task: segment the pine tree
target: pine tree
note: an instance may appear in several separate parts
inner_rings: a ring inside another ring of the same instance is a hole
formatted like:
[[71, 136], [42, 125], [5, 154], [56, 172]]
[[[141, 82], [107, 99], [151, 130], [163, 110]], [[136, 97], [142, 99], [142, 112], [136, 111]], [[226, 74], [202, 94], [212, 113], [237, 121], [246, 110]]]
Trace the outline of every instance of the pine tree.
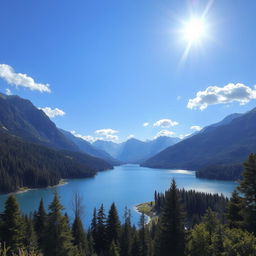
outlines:
[[24, 242], [26, 250], [31, 253], [34, 252], [38, 251], [38, 246], [36, 233], [35, 232], [33, 223], [32, 218], [30, 218], [26, 216], [23, 221], [24, 221], [25, 225], [25, 238]]
[[87, 237], [83, 227], [83, 225], [79, 216], [75, 216], [75, 219], [72, 226], [72, 231], [74, 239], [73, 241], [74, 245], [76, 245], [79, 251], [80, 255], [85, 256], [87, 255], [88, 247]]
[[132, 241], [131, 251], [131, 255], [134, 256], [140, 256], [140, 246], [138, 237], [136, 233], [135, 234]]
[[205, 215], [203, 217], [203, 222], [205, 225], [206, 230], [209, 234], [208, 238], [209, 242], [208, 240], [209, 245], [211, 245], [213, 240], [213, 236], [214, 234], [218, 229], [220, 225], [220, 223], [217, 217], [217, 214], [214, 212], [209, 208], [208, 208]]
[[6, 244], [9, 248], [10, 247], [11, 251], [17, 252], [18, 248], [22, 248], [24, 247], [25, 231], [24, 226], [23, 219], [20, 212], [18, 204], [14, 195], [10, 195], [6, 201], [5, 204], [5, 208], [4, 212], [2, 216], [3, 222], [3, 240]]
[[120, 235], [120, 230], [121, 226], [118, 214], [118, 212], [114, 203], [113, 202], [109, 211], [108, 217], [106, 223], [106, 233], [108, 246], [112, 246], [111, 245], [113, 241], [116, 245], [119, 243]]
[[242, 174], [243, 178], [238, 189], [243, 194], [244, 202], [244, 211], [243, 209], [244, 223], [245, 227], [247, 230], [256, 234], [256, 154], [250, 154], [247, 161], [243, 164], [245, 168]]
[[60, 203], [58, 193], [55, 193], [54, 198], [52, 202], [49, 207], [49, 213], [47, 218], [46, 235], [47, 233], [46, 240], [46, 245], [47, 245], [44, 249], [44, 254], [48, 256], [75, 256], [78, 254], [77, 249], [72, 243], [73, 239], [70, 227], [68, 225], [67, 218], [61, 214], [62, 209], [63, 211], [63, 207]]
[[107, 246], [106, 227], [106, 217], [104, 212], [104, 208], [103, 204], [102, 204], [98, 211], [97, 215], [97, 219], [96, 232], [94, 240], [95, 244], [95, 252], [98, 254], [102, 253], [104, 254], [107, 250], [108, 249]]
[[123, 226], [122, 227], [121, 237], [120, 242], [121, 252], [121, 256], [129, 256], [133, 255], [131, 253], [132, 235], [131, 218], [131, 213], [129, 208], [125, 207], [125, 211], [124, 216], [125, 222]]
[[139, 235], [140, 251], [140, 255], [143, 256], [147, 256], [149, 253], [149, 239], [146, 227], [146, 220], [145, 215], [143, 212], [140, 217], [139, 226], [140, 227], [139, 231]]
[[167, 256], [172, 255], [179, 256], [183, 256], [184, 254], [185, 241], [184, 236], [185, 236], [184, 229], [184, 215], [181, 206], [178, 192], [175, 180], [172, 180], [171, 189], [166, 193], [164, 206], [162, 214], [160, 218], [159, 229], [156, 245], [157, 246], [156, 251], [157, 255], [162, 256]]
[[40, 202], [39, 207], [37, 212], [35, 212], [34, 217], [34, 227], [37, 237], [38, 241], [38, 245], [41, 250], [43, 250], [44, 246], [45, 246], [44, 243], [46, 228], [47, 215], [44, 206], [43, 199], [41, 199]]
[[243, 201], [239, 194], [237, 190], [235, 190], [232, 194], [232, 195], [229, 202], [228, 201], [227, 210], [227, 223], [230, 228], [238, 228], [242, 227], [243, 217], [242, 218], [243, 205]]

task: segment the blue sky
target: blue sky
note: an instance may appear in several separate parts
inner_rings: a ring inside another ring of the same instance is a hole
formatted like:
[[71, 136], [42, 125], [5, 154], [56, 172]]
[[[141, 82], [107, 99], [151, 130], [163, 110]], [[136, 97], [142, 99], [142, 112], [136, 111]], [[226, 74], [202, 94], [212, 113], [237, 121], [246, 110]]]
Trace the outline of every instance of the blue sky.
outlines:
[[[140, 139], [150, 139], [163, 130], [173, 136], [181, 136], [192, 132], [191, 126], [204, 126], [219, 121], [227, 115], [236, 112], [245, 112], [255, 107], [256, 60], [256, 21], [255, 16], [256, 4], [254, 0], [194, 1], [140, 0], [119, 1], [115, 0], [84, 0], [68, 1], [46, 0], [42, 1], [26, 0], [9, 0], [0, 2], [1, 30], [0, 55], [0, 91], [5, 92], [7, 88], [14, 94], [29, 99], [38, 107], [62, 110], [66, 114], [52, 118], [58, 127], [84, 135], [99, 137], [110, 135], [118, 137], [120, 141], [125, 140], [131, 134]], [[181, 61], [187, 43], [177, 31], [183, 26], [181, 21], [189, 21], [191, 14], [196, 17], [201, 17], [208, 3], [212, 4], [206, 16], [208, 38], [202, 39], [200, 46], [193, 44], [186, 59]], [[204, 93], [196, 96], [200, 90]], [[116, 131], [106, 130], [101, 129], [112, 129]], [[143, 126], [148, 121], [148, 126]]]

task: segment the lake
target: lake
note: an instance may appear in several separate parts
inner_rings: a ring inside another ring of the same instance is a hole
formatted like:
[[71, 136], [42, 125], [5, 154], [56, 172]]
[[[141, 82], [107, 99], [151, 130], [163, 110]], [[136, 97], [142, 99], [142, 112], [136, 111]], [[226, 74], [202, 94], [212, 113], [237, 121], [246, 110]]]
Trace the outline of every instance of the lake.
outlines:
[[[85, 207], [85, 215], [82, 219], [88, 228], [94, 207], [99, 208], [102, 202], [107, 210], [113, 201], [116, 203], [121, 218], [122, 220], [125, 206], [131, 209], [133, 223], [137, 225], [139, 218], [139, 214], [135, 211], [134, 206], [140, 203], [153, 200], [155, 190], [159, 192], [163, 192], [169, 188], [172, 179], [175, 179], [179, 188], [192, 189], [199, 191], [211, 193], [222, 193], [226, 196], [230, 196], [232, 192], [237, 185], [235, 182], [210, 180], [204, 179], [197, 179], [194, 172], [190, 171], [180, 170], [154, 169], [129, 164], [116, 167], [112, 170], [100, 172], [93, 178], [67, 180], [67, 184], [53, 188], [37, 189], [30, 190], [24, 193], [16, 194], [18, 200], [21, 208], [24, 213], [28, 213], [37, 209], [40, 199], [43, 198], [46, 207], [52, 200], [54, 191], [58, 191], [62, 202], [68, 215], [72, 217], [72, 200], [74, 193], [78, 192], [83, 198], [83, 203]], [[0, 210], [2, 211], [4, 207], [4, 201], [8, 195], [0, 195]]]

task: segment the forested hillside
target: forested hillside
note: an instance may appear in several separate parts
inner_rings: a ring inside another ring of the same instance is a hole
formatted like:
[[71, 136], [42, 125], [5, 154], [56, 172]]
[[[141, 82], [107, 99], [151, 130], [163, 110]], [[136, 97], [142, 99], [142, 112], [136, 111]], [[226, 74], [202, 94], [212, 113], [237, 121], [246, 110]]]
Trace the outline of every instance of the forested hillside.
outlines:
[[141, 165], [154, 168], [170, 168], [174, 169], [178, 168], [199, 171], [198, 177], [226, 179], [235, 179], [239, 178], [242, 170], [242, 164], [245, 160], [248, 154], [256, 152], [256, 109], [252, 109], [252, 110], [242, 115], [236, 115], [216, 125], [210, 126], [205, 129], [201, 132], [170, 147], [169, 147], [155, 156], [149, 159]]
[[64, 151], [59, 151], [35, 144], [27, 142], [0, 129], [0, 192], [3, 193], [14, 191], [22, 187], [27, 187], [31, 188], [40, 187], [45, 187], [51, 185], [56, 185], [63, 178], [81, 178], [95, 175], [96, 171], [113, 168], [112, 166], [103, 160], [99, 159], [80, 153]]

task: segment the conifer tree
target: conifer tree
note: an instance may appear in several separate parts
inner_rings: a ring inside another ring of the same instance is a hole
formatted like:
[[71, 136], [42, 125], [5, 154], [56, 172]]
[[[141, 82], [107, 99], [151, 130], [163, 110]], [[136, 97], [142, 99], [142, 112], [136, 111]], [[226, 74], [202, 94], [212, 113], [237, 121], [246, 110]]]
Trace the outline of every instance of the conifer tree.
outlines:
[[17, 252], [19, 248], [23, 248], [24, 244], [25, 234], [24, 235], [25, 229], [24, 222], [20, 212], [18, 204], [14, 195], [10, 195], [6, 201], [5, 204], [5, 208], [4, 212], [2, 216], [3, 222], [3, 235], [2, 239], [10, 249], [11, 251], [16, 252]]
[[32, 219], [26, 216], [23, 221], [24, 221], [25, 225], [25, 237], [24, 244], [27, 251], [31, 253], [34, 252], [38, 251], [38, 246], [36, 232], [35, 232], [33, 223]]
[[135, 232], [132, 242], [131, 251], [131, 255], [134, 256], [140, 256], [140, 246], [138, 237], [136, 233]]
[[102, 204], [98, 211], [97, 216], [97, 220], [95, 237], [94, 238], [95, 248], [94, 248], [96, 253], [98, 254], [103, 253], [103, 254], [107, 252], [107, 244], [106, 229], [106, 225], [105, 227], [106, 222], [106, 218], [103, 204]]
[[146, 226], [146, 220], [145, 215], [143, 212], [140, 217], [139, 226], [140, 227], [139, 232], [140, 251], [140, 255], [143, 256], [147, 256], [149, 253], [149, 239]]
[[75, 218], [72, 227], [72, 231], [74, 239], [73, 243], [76, 245], [79, 251], [80, 255], [84, 256], [88, 255], [88, 243], [86, 233], [84, 229], [83, 224], [81, 220], [81, 216], [83, 212], [82, 199], [82, 197], [78, 194], [76, 193], [74, 196], [73, 205]]
[[242, 227], [243, 217], [242, 218], [243, 205], [243, 201], [239, 194], [237, 190], [235, 190], [232, 194], [232, 195], [229, 202], [228, 201], [227, 210], [227, 223], [230, 229], [231, 228], [238, 228]]
[[245, 227], [247, 230], [256, 234], [256, 154], [250, 154], [247, 161], [244, 164], [244, 168], [245, 168], [242, 174], [243, 178], [240, 183], [239, 190], [243, 195], [244, 201], [243, 199], [244, 204], [243, 213], [244, 219], [244, 223]]
[[35, 212], [34, 217], [34, 227], [37, 237], [38, 241], [38, 245], [41, 249], [42, 251], [44, 246], [45, 232], [46, 227], [47, 215], [44, 206], [43, 199], [41, 199], [40, 202], [39, 206], [38, 211]]
[[109, 211], [108, 217], [106, 223], [106, 234], [108, 245], [110, 247], [113, 241], [116, 245], [119, 243], [120, 235], [120, 230], [121, 226], [118, 214], [118, 212], [114, 203], [113, 202]]
[[131, 218], [131, 213], [129, 208], [125, 207], [124, 219], [125, 219], [124, 225], [122, 226], [121, 239], [120, 243], [121, 251], [121, 256], [128, 256], [132, 255], [131, 252], [132, 235]]
[[67, 218], [61, 214], [62, 209], [63, 211], [63, 207], [60, 203], [58, 193], [55, 193], [54, 198], [52, 202], [49, 207], [49, 213], [47, 219], [46, 234], [47, 232], [46, 241], [46, 245], [47, 245], [44, 249], [44, 254], [48, 256], [75, 256], [78, 254], [77, 249], [72, 243], [73, 239], [70, 227], [68, 225]]
[[76, 245], [79, 251], [80, 255], [85, 256], [87, 255], [88, 247], [87, 237], [85, 232], [83, 226], [82, 222], [79, 216], [75, 216], [75, 218], [72, 227], [72, 231], [74, 239], [73, 241], [74, 245]]
[[185, 236], [184, 229], [184, 214], [180, 203], [179, 196], [175, 180], [172, 180], [171, 186], [170, 190], [166, 192], [165, 201], [163, 210], [162, 214], [160, 218], [159, 229], [156, 245], [157, 246], [156, 251], [157, 255], [162, 256], [167, 256], [172, 255], [179, 256], [183, 256], [184, 254], [185, 241], [184, 236]]
[[203, 223], [205, 224], [205, 228], [208, 233], [209, 233], [208, 240], [209, 245], [211, 245], [213, 240], [213, 236], [216, 231], [219, 227], [220, 223], [217, 217], [217, 214], [214, 212], [209, 208], [208, 208], [205, 215], [203, 217]]

